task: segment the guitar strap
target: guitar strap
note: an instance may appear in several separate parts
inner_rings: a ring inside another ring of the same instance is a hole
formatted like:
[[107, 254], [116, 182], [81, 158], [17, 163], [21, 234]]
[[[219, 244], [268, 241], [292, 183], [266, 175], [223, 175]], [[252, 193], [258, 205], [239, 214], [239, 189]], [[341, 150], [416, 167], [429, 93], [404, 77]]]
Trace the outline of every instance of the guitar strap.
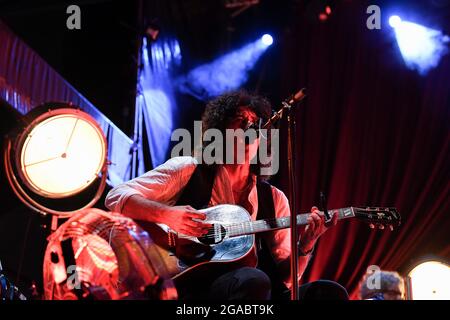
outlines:
[[[278, 269], [268, 244], [270, 233], [269, 232], [256, 234], [256, 242], [258, 254], [258, 268], [266, 273], [272, 281], [272, 298], [277, 299], [282, 296], [288, 289], [279, 275]], [[265, 181], [258, 181], [257, 185], [258, 205], [257, 220], [275, 218], [275, 208], [273, 198], [271, 185]]]

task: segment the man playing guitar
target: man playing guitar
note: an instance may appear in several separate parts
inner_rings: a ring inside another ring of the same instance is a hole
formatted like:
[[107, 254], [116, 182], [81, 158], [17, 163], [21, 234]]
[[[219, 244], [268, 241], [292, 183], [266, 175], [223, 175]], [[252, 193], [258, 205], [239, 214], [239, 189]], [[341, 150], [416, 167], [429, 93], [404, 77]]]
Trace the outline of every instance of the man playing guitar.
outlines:
[[[250, 214], [252, 220], [256, 220], [260, 212], [267, 206], [272, 206], [273, 214], [276, 218], [290, 215], [289, 203], [283, 192], [265, 182], [272, 199], [258, 197], [263, 179], [260, 173], [260, 164], [251, 164], [250, 160], [257, 156], [261, 136], [250, 142], [237, 139], [237, 143], [245, 144], [245, 159], [244, 163], [216, 164], [212, 173], [206, 173], [212, 178], [211, 183], [203, 183], [204, 179], [195, 179], [203, 174], [199, 170], [207, 165], [199, 165], [194, 156], [174, 157], [163, 164], [139, 177], [118, 186], [110, 191], [106, 199], [106, 205], [110, 210], [118, 212], [136, 220], [165, 225], [175, 232], [194, 237], [205, 236], [212, 225], [204, 222], [205, 214], [196, 210], [202, 209], [199, 205], [209, 207], [221, 204], [236, 204], [246, 209]], [[179, 288], [181, 298], [240, 299], [251, 299], [258, 300], [287, 297], [289, 294], [275, 288], [277, 281], [289, 288], [293, 287], [290, 279], [290, 229], [282, 229], [266, 233], [263, 241], [265, 250], [257, 242], [244, 265], [224, 272], [212, 279], [197, 281], [187, 288]], [[224, 134], [226, 129], [245, 129], [261, 119], [265, 122], [271, 115], [271, 107], [266, 99], [240, 91], [223, 95], [208, 103], [202, 118], [203, 129], [216, 128]], [[298, 278], [300, 279], [307, 265], [316, 242], [321, 235], [328, 229], [317, 208], [313, 206], [307, 225], [299, 240]], [[335, 298], [348, 298], [345, 289], [336, 283], [329, 281], [319, 281], [317, 286], [322, 288], [322, 297], [332, 298], [333, 294], [327, 296], [326, 291], [335, 293]], [[261, 267], [260, 250], [268, 252], [274, 266], [272, 275]], [[199, 204], [198, 198], [201, 192], [206, 192], [207, 202]], [[332, 225], [337, 223], [337, 215], [333, 215]]]

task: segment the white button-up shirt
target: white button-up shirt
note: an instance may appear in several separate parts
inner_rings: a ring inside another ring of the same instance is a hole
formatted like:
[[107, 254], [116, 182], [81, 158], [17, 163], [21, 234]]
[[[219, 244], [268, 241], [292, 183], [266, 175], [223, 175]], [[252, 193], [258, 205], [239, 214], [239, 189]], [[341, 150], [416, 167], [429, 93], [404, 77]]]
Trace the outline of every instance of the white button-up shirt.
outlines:
[[[183, 190], [187, 184], [198, 163], [194, 157], [174, 157], [156, 168], [140, 176], [113, 188], [108, 194], [105, 201], [106, 206], [112, 211], [121, 213], [123, 207], [128, 198], [137, 194], [148, 199], [171, 206], [175, 205]], [[223, 166], [218, 166], [218, 168], [214, 182], [209, 206], [221, 204], [237, 204], [235, 200], [227, 171]], [[279, 262], [290, 256], [290, 232], [288, 228], [275, 231], [270, 231], [269, 244], [272, 255], [275, 261]], [[290, 210], [288, 201], [284, 193], [272, 185], [272, 193], [274, 204], [276, 217], [290, 216]], [[256, 183], [256, 176], [252, 175], [253, 179], [251, 188], [248, 198], [251, 208], [250, 212], [252, 220], [255, 220], [258, 210], [258, 203]], [[286, 284], [290, 287], [290, 283]]]

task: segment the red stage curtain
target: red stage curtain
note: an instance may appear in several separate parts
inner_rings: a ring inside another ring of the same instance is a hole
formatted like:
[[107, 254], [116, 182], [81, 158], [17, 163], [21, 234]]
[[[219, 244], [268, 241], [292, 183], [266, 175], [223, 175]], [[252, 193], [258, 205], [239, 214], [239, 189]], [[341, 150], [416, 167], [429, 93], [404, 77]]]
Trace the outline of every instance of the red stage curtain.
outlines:
[[[431, 255], [450, 260], [449, 146], [450, 142], [450, 55], [443, 57], [438, 67], [423, 76], [407, 69], [401, 58], [392, 30], [384, 21], [381, 30], [367, 30], [365, 6], [358, 2], [345, 2], [335, 8], [334, 13], [326, 23], [311, 24], [304, 19], [299, 19], [293, 30], [282, 39], [282, 92], [287, 94], [304, 86], [308, 87], [308, 98], [297, 113], [297, 137], [298, 209], [304, 212], [317, 203], [319, 191], [323, 190], [328, 196], [328, 208], [352, 206], [395, 206], [403, 217], [403, 224], [395, 231], [370, 230], [367, 225], [356, 221], [343, 221], [321, 238], [316, 248], [315, 255], [303, 279], [304, 282], [320, 279], [333, 279], [344, 285], [355, 299], [358, 283], [369, 265], [376, 265], [387, 270], [395, 270], [405, 273], [414, 261], [426, 255]], [[285, 191], [287, 184], [286, 169], [284, 166], [276, 179]], [[441, 27], [450, 30], [449, 25]]]

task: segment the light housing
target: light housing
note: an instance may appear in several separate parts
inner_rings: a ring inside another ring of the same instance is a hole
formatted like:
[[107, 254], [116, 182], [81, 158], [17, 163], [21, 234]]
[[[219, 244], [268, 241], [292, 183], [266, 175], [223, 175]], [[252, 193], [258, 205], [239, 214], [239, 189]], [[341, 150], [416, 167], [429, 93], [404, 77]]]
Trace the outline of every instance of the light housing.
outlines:
[[82, 191], [91, 184], [99, 175], [106, 162], [106, 140], [100, 128], [89, 115], [79, 110], [69, 109], [63, 109], [50, 111], [35, 119], [32, 123], [23, 133], [18, 141], [20, 150], [16, 151], [16, 159], [21, 176], [25, 184], [31, 189], [42, 196], [52, 198], [62, 198], [74, 195]]
[[[107, 153], [107, 144], [105, 135], [100, 127], [93, 117], [80, 109], [64, 103], [48, 103], [34, 109], [23, 118], [25, 126], [15, 129], [12, 134], [8, 137], [4, 154], [4, 163], [8, 180], [13, 190], [22, 202], [39, 213], [46, 214], [66, 215], [93, 205], [98, 200], [106, 185]], [[90, 192], [97, 187], [95, 195], [91, 197]], [[83, 206], [80, 202], [89, 202]], [[94, 182], [99, 181], [98, 187]]]

